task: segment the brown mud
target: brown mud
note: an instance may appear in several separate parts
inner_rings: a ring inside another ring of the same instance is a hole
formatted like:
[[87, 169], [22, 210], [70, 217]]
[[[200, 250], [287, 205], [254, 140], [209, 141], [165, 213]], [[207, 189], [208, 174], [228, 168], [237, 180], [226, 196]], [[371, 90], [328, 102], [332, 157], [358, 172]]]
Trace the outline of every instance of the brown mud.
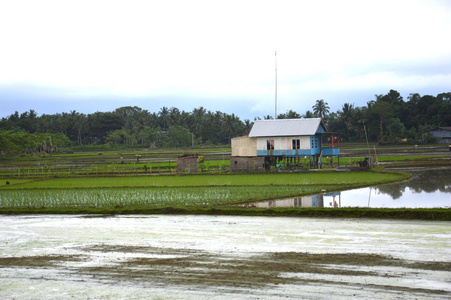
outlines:
[[[328, 253], [316, 254], [297, 252], [276, 252], [253, 255], [246, 257], [229, 254], [213, 253], [191, 249], [177, 249], [153, 247], [96, 244], [75, 249], [87, 255], [64, 255], [5, 257], [0, 258], [0, 270], [4, 268], [27, 268], [42, 269], [55, 268], [67, 276], [67, 270], [76, 277], [75, 281], [84, 280], [97, 281], [103, 284], [117, 284], [146, 285], [153, 284], [169, 286], [194, 286], [198, 289], [207, 288], [269, 288], [275, 285], [291, 285], [320, 284], [340, 286], [347, 289], [351, 288], [364, 289], [369, 288], [386, 292], [403, 293], [425, 297], [433, 295], [450, 295], [446, 290], [422, 288], [388, 284], [384, 282], [378, 283], [378, 278], [394, 279], [429, 271], [441, 271], [448, 272], [451, 268], [451, 262], [437, 261], [410, 261], [383, 255], [355, 253]], [[121, 259], [114, 258], [100, 265], [89, 265], [95, 254], [114, 252], [123, 254]], [[363, 283], [354, 278], [368, 278]], [[312, 275], [329, 275], [329, 277], [316, 277]], [[44, 274], [39, 280], [46, 280]]]

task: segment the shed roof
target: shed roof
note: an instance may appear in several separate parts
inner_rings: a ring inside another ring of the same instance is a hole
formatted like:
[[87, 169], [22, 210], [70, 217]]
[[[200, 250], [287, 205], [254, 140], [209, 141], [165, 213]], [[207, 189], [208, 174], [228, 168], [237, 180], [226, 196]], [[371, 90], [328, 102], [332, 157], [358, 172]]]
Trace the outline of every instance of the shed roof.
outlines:
[[285, 136], [292, 136], [309, 135], [313, 135], [317, 133], [321, 125], [323, 130], [321, 132], [327, 131], [327, 130], [321, 118], [308, 118], [304, 119], [287, 119], [265, 120], [256, 120], [249, 134], [249, 137], [262, 137]]
[[448, 127], [437, 127], [433, 129], [425, 131], [425, 132], [436, 131], [451, 131], [451, 126], [446, 126]]

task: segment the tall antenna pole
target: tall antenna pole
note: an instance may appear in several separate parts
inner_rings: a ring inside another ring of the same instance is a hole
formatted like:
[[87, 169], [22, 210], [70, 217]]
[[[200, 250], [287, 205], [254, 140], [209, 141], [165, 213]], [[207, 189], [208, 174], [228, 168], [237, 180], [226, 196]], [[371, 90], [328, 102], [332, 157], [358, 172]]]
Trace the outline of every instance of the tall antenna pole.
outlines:
[[275, 119], [277, 119], [277, 54], [275, 50]]

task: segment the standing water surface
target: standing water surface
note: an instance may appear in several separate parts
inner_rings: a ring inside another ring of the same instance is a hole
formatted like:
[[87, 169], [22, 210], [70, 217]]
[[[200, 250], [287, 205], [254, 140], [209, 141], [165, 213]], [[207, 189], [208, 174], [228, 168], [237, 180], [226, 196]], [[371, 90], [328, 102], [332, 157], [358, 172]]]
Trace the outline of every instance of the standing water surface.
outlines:
[[260, 202], [254, 204], [258, 207], [291, 207], [295, 206], [304, 207], [360, 207], [383, 208], [451, 208], [451, 169], [442, 169], [440, 170], [425, 170], [412, 172], [412, 178], [408, 181], [371, 187], [355, 189], [341, 192], [320, 194], [311, 196]]

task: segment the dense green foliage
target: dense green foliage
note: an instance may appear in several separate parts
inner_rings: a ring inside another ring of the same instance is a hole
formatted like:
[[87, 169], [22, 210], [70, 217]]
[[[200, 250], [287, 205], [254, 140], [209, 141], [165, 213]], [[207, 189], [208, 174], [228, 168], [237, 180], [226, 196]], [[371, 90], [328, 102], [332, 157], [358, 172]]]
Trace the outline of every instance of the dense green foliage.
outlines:
[[[246, 130], [250, 130], [250, 123], [247, 119], [244, 123], [235, 114], [229, 115], [218, 111], [214, 112], [208, 111], [202, 107], [194, 109], [191, 113], [185, 112], [173, 107], [169, 109], [164, 107], [157, 113], [152, 113], [137, 107], [121, 107], [112, 112], [98, 112], [86, 115], [75, 111], [59, 114], [38, 116], [34, 110], [20, 114], [18, 112], [0, 120], [0, 150], [8, 154], [16, 154], [20, 152], [49, 151], [39, 147], [42, 142], [41, 134], [64, 136], [69, 143], [61, 146], [72, 146], [100, 145], [112, 148], [116, 146], [129, 147], [162, 148], [173, 147], [190, 147], [194, 144], [228, 144], [231, 137], [237, 136]], [[38, 141], [31, 146], [26, 142], [30, 136]], [[48, 143], [48, 138], [44, 141]]]
[[[162, 107], [158, 113], [145, 110], [138, 107], [120, 107], [112, 112], [96, 112], [88, 115], [74, 111], [67, 113], [38, 116], [34, 110], [22, 113], [16, 112], [0, 121], [0, 153], [13, 155], [23, 153], [37, 152], [52, 153], [56, 151], [62, 151], [63, 147], [100, 147], [104, 148], [134, 147], [157, 148], [197, 146], [201, 144], [206, 145], [230, 144], [230, 138], [251, 130], [252, 124], [250, 120], [241, 121], [236, 115], [209, 111], [202, 107], [196, 108], [191, 112], [181, 111], [177, 108]], [[366, 137], [371, 140], [381, 143], [394, 143], [406, 138], [414, 143], [435, 141], [426, 135], [426, 140], [421, 141], [421, 133], [439, 126], [450, 126], [451, 114], [451, 93], [442, 93], [436, 96], [411, 94], [405, 102], [397, 91], [391, 89], [387, 95], [376, 95], [376, 99], [368, 102], [366, 106], [358, 107], [346, 102], [339, 111], [330, 113], [328, 103], [322, 99], [317, 101], [312, 107], [313, 112], [309, 111], [302, 115], [292, 110], [278, 116], [278, 118], [323, 117], [329, 131], [340, 133], [342, 139], [350, 141], [365, 141]], [[270, 115], [264, 119], [272, 119]]]
[[338, 132], [348, 141], [365, 139], [365, 128], [367, 136], [371, 140], [376, 140], [380, 143], [396, 143], [403, 139], [416, 143], [427, 142], [436, 142], [435, 139], [427, 135], [422, 140], [421, 134], [437, 127], [451, 126], [451, 92], [439, 94], [435, 97], [429, 95], [421, 96], [418, 94], [410, 94], [406, 103], [397, 91], [391, 90], [387, 95], [376, 95], [376, 100], [369, 101], [365, 107], [354, 107], [354, 105], [349, 103], [344, 103], [341, 110], [336, 113], [329, 114], [325, 118], [329, 131]]

